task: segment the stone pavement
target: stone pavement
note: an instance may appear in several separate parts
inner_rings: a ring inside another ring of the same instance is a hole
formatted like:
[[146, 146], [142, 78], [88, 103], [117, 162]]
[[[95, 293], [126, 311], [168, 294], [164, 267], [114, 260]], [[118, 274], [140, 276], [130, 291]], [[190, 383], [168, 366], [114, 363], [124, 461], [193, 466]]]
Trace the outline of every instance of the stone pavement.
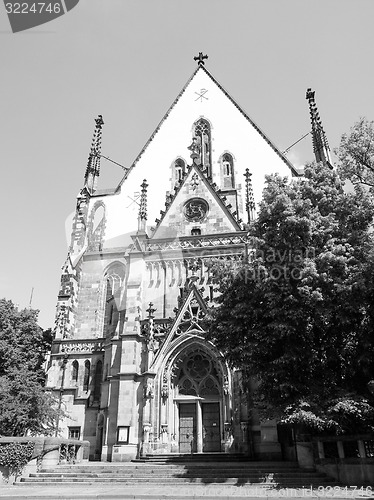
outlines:
[[337, 500], [356, 499], [363, 500], [369, 498], [374, 500], [374, 495], [371, 488], [354, 489], [350, 488], [321, 488], [315, 489], [303, 488], [295, 489], [291, 488], [271, 489], [258, 486], [251, 486], [247, 485], [241, 486], [215, 484], [217, 485], [200, 485], [153, 486], [127, 486], [118, 484], [105, 484], [89, 485], [79, 484], [69, 485], [65, 484], [47, 485], [40, 484], [36, 485], [0, 485], [0, 498], [13, 500], [20, 499], [38, 499], [42, 500], [53, 499], [67, 500], [78, 499], [85, 500], [98, 499], [151, 500], [225, 500], [229, 499], [246, 500], [262, 498], [268, 500], [286, 498], [297, 500], [304, 500], [308, 498], [313, 498]]

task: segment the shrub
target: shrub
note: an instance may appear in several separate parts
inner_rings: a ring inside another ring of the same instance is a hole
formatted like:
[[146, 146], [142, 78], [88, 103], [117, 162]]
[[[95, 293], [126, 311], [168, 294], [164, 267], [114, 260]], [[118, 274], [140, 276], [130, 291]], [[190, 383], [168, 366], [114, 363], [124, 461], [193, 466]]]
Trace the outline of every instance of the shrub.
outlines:
[[14, 443], [0, 444], [0, 466], [7, 467], [9, 471], [9, 475], [15, 475], [16, 477], [21, 474], [23, 469], [32, 457], [34, 446], [33, 442], [22, 443], [18, 442], [12, 442]]

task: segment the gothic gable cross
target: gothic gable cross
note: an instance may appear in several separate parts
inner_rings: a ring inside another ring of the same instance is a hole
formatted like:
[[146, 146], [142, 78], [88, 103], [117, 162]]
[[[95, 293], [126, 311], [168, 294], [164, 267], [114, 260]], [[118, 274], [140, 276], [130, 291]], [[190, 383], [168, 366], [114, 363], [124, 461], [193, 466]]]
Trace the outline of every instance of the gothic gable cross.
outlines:
[[204, 64], [204, 59], [208, 59], [208, 57], [207, 55], [203, 55], [203, 53], [201, 52], [199, 52], [199, 55], [194, 57], [194, 60], [198, 62], [199, 65], [204, 65], [205, 63]]

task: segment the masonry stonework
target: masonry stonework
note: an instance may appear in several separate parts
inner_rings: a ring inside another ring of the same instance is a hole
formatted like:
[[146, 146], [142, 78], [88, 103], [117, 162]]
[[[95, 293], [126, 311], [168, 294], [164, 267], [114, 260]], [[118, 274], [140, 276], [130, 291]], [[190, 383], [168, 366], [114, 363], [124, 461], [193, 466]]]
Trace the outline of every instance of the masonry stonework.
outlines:
[[[63, 269], [56, 316], [56, 328], [46, 386], [60, 398], [67, 416], [59, 423], [56, 433], [66, 438], [77, 434], [91, 444], [90, 458], [112, 461], [125, 461], [144, 454], [167, 453], [241, 453], [260, 458], [281, 458], [275, 422], [261, 424], [252, 409], [248, 384], [243, 382], [241, 372], [229, 368], [223, 356], [205, 336], [202, 320], [216, 296], [217, 276], [212, 275], [210, 265], [216, 258], [234, 264], [247, 257], [247, 226], [253, 219], [254, 206], [248, 209], [249, 192], [257, 204], [260, 200], [265, 174], [296, 175], [296, 170], [205, 68], [201, 62], [118, 186], [108, 190], [98, 189], [101, 146], [102, 116], [97, 119], [83, 187], [78, 197], [68, 257]], [[207, 89], [209, 98], [200, 102], [195, 95], [200, 88]]]

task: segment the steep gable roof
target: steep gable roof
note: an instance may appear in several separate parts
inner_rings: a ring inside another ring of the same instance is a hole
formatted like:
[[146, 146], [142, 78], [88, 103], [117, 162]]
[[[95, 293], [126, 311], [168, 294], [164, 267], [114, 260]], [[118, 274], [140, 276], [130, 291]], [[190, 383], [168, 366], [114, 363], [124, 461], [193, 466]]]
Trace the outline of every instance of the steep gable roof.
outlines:
[[231, 96], [224, 88], [211, 74], [203, 65], [199, 65], [188, 80], [179, 93], [159, 123], [150, 137], [145, 144], [140, 152], [124, 175], [117, 188], [116, 191], [120, 190], [121, 187], [131, 172], [138, 162], [149, 145], [151, 143], [165, 121], [184, 93], [187, 88], [199, 72], [203, 71], [225, 95], [246, 119], [262, 137], [290, 169], [293, 175], [297, 176], [299, 175], [296, 168], [292, 164], [283, 154], [279, 149], [260, 128], [248, 115]]

